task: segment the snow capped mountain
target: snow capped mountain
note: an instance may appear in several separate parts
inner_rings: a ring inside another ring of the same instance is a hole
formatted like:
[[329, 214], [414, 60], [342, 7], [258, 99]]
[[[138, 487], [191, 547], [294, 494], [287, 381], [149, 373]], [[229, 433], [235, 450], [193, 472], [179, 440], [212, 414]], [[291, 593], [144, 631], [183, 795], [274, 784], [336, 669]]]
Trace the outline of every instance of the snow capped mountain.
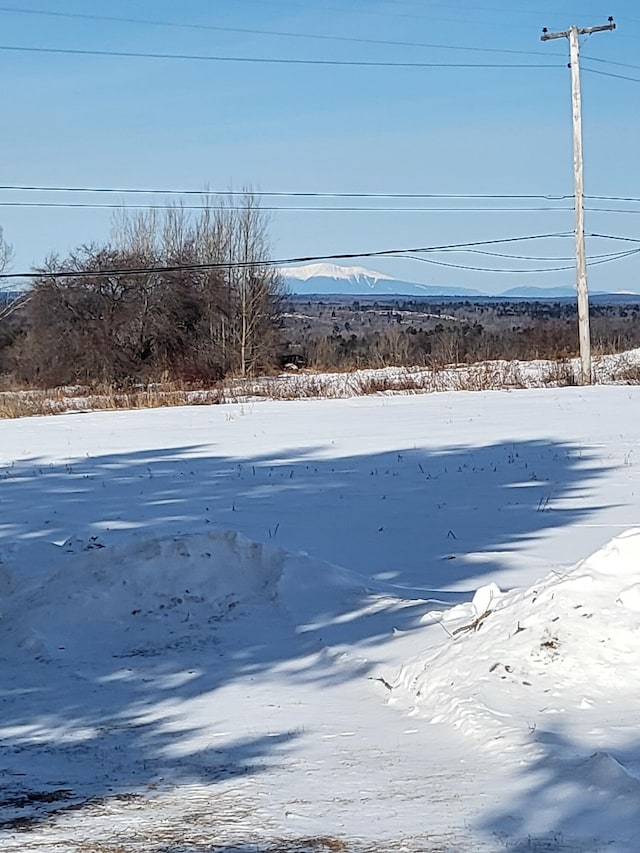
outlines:
[[[291, 294], [298, 295], [322, 295], [385, 296], [394, 295], [411, 296], [476, 298], [491, 296], [495, 298], [540, 299], [575, 298], [576, 292], [574, 286], [547, 286], [543, 287], [528, 285], [516, 286], [503, 291], [485, 291], [457, 286], [431, 285], [396, 279], [386, 274], [359, 266], [346, 266], [326, 262], [279, 268]], [[622, 292], [618, 294], [594, 290], [590, 296], [611, 298], [624, 296]], [[637, 298], [638, 294], [628, 294]]]
[[315, 263], [294, 267], [284, 267], [279, 270], [292, 293], [298, 295], [335, 295], [339, 294], [358, 295], [401, 295], [424, 296], [481, 296], [480, 291], [464, 288], [422, 284], [395, 279], [382, 273], [357, 266], [345, 266], [329, 263]]
[[330, 263], [317, 263], [294, 267], [286, 267], [281, 269], [282, 275], [286, 278], [294, 278], [303, 281], [316, 277], [329, 278], [336, 280], [362, 280], [376, 282], [382, 280], [393, 280], [390, 276], [358, 266], [341, 266]]

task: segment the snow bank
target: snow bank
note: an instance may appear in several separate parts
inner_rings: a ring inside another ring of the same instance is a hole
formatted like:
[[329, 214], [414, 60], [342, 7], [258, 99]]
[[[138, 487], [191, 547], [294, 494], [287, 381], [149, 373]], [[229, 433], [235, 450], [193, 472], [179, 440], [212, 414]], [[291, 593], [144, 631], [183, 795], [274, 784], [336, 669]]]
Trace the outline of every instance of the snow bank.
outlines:
[[39, 545], [4, 557], [5, 586], [14, 590], [3, 602], [0, 626], [3, 636], [2, 653], [17, 648], [44, 658], [88, 659], [109, 655], [157, 654], [173, 646], [206, 644], [216, 623], [232, 617], [236, 609], [251, 602], [273, 601], [283, 566], [283, 552], [261, 546], [233, 532], [212, 532], [208, 534], [162, 538], [140, 534], [106, 546], [97, 536], [87, 540], [70, 540], [60, 547]]
[[444, 630], [437, 646], [405, 663], [393, 687], [392, 700], [433, 723], [446, 722], [487, 744], [500, 745], [501, 750], [514, 741], [505, 736], [515, 734], [517, 743], [534, 736], [537, 728], [557, 714], [556, 722], [567, 723], [571, 716], [585, 719], [585, 726], [576, 725], [574, 731], [596, 732], [598, 723], [604, 727], [622, 723], [627, 711], [632, 717], [640, 687], [640, 531], [633, 528], [566, 573], [552, 572], [528, 589], [503, 593], [493, 584], [478, 590], [472, 602], [424, 618], [440, 622]]
[[236, 532], [212, 530], [206, 533], [166, 537], [137, 533], [107, 544], [98, 537], [70, 540], [59, 546], [41, 542], [5, 549], [0, 555], [0, 656], [7, 657], [18, 651], [43, 660], [98, 660], [110, 657], [155, 656], [177, 648], [201, 648], [214, 643], [215, 630], [226, 622], [249, 612], [257, 619], [279, 612], [298, 633], [310, 632], [362, 614], [362, 606], [371, 611], [388, 607], [389, 597], [374, 596], [369, 604], [361, 604], [368, 594], [365, 578], [300, 553], [296, 554], [253, 542]]

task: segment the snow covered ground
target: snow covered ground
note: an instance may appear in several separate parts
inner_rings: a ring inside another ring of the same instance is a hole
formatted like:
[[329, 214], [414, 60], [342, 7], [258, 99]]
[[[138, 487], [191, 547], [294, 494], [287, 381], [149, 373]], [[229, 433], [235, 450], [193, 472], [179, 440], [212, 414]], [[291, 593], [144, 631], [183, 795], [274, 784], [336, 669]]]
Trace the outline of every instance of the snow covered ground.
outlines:
[[92, 851], [96, 853], [230, 851], [637, 851], [640, 847], [640, 481], [639, 477], [640, 393], [636, 387], [597, 387], [279, 402], [71, 415], [0, 422], [0, 848], [4, 851]]

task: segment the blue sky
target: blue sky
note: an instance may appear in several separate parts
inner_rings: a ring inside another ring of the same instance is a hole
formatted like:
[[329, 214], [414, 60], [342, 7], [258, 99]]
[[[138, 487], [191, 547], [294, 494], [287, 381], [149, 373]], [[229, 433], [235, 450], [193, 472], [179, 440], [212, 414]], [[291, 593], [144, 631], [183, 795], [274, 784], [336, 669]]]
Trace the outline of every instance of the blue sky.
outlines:
[[[1, 45], [117, 51], [220, 55], [269, 58], [441, 63], [541, 63], [545, 68], [387, 68], [223, 63], [0, 51], [0, 69], [5, 82], [3, 147], [4, 185], [127, 187], [223, 190], [247, 185], [262, 191], [571, 195], [573, 186], [567, 40], [540, 43], [541, 27], [555, 30], [600, 24], [613, 14], [619, 29], [583, 40], [583, 85], [586, 194], [640, 197], [638, 157], [640, 83], [594, 73], [586, 69], [640, 78], [640, 70], [611, 62], [640, 66], [640, 11], [632, 1], [507, 3], [503, 0], [317, 0], [183, 0], [179, 5], [161, 0], [113, 0], [107, 6], [72, 0], [15, 2], [0, 9]], [[370, 251], [572, 231], [572, 211], [483, 211], [379, 212], [273, 212], [271, 229], [275, 257]], [[62, 254], [83, 242], [108, 239], [110, 213], [102, 209], [0, 208], [0, 223], [15, 249], [14, 272], [27, 269], [53, 250]], [[498, 291], [518, 285], [573, 284], [573, 272], [495, 274], [437, 267], [402, 259], [380, 259], [362, 264], [405, 279]], [[466, 47], [460, 50], [247, 33], [24, 13], [27, 9], [255, 30]], [[588, 202], [635, 213], [587, 212], [587, 232], [639, 238], [640, 203]], [[590, 288], [640, 291], [639, 256], [592, 267]], [[557, 239], [505, 246], [504, 252], [545, 257], [571, 257], [572, 239]], [[450, 253], [437, 258], [460, 265], [539, 269], [546, 264]], [[70, 195], [0, 192], [0, 201], [74, 201]], [[631, 246], [592, 238], [587, 245], [593, 256]], [[419, 202], [420, 207], [491, 207], [487, 201]], [[514, 207], [569, 206], [572, 202], [514, 201], [493, 204]], [[127, 201], [121, 197], [89, 196], [79, 201]], [[534, 52], [530, 54], [489, 53], [487, 49]], [[386, 201], [377, 205], [404, 206], [408, 203]]]

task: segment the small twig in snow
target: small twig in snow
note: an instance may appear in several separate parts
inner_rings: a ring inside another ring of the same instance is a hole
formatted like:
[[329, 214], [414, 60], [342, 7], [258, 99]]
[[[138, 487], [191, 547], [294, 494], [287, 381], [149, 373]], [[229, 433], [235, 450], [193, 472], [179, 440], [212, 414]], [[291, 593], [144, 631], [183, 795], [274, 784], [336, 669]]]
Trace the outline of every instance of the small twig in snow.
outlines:
[[387, 681], [384, 678], [380, 677], [371, 677], [370, 675], [369, 680], [371, 680], [378, 681], [383, 684], [383, 685], [387, 690], [391, 691], [393, 690], [393, 686]]

